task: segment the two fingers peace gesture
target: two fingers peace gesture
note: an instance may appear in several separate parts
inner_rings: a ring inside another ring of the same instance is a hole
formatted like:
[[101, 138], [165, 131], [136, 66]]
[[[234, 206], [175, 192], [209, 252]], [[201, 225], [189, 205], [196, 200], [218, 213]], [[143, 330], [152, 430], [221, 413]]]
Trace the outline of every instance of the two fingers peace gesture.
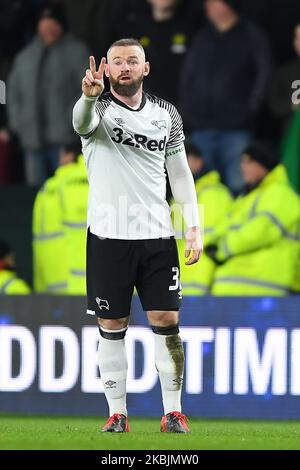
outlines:
[[86, 74], [82, 81], [82, 90], [84, 94], [88, 97], [96, 97], [102, 94], [104, 87], [103, 75], [104, 73], [106, 63], [106, 59], [102, 57], [98, 70], [96, 69], [96, 65], [94, 56], [90, 56], [89, 61], [90, 59], [90, 68], [86, 70]]

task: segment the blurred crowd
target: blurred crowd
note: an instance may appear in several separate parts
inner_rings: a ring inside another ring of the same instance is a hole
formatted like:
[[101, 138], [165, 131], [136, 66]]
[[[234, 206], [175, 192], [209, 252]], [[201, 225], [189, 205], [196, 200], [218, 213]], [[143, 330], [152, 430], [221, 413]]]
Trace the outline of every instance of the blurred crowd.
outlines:
[[[21, 182], [39, 188], [33, 211], [34, 291], [61, 294], [85, 294], [85, 223], [88, 185], [79, 145], [71, 126], [71, 111], [81, 92], [81, 81], [88, 64], [88, 58], [91, 53], [99, 60], [113, 41], [123, 37], [135, 37], [142, 43], [151, 66], [151, 73], [144, 83], [144, 90], [174, 103], [182, 114], [187, 138], [186, 146], [190, 166], [195, 179], [198, 202], [204, 205], [205, 221], [205, 253], [200, 264], [186, 269], [181, 258], [183, 293], [197, 295], [282, 295], [300, 291], [300, 209], [299, 205], [300, 181], [300, 2], [296, 0], [87, 0], [52, 0], [2, 0], [0, 7], [0, 79], [6, 83], [6, 104], [0, 104], [0, 185]], [[13, 293], [14, 282], [22, 289], [13, 267], [12, 249], [4, 240], [0, 245], [0, 292]], [[183, 253], [182, 241], [178, 239], [179, 251]]]

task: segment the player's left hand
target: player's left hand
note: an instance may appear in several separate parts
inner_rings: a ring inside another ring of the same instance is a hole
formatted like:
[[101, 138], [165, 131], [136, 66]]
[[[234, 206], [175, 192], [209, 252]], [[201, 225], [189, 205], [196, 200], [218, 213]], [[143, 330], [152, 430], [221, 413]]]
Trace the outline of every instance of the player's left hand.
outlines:
[[197, 263], [200, 258], [203, 251], [203, 243], [201, 234], [200, 227], [193, 227], [189, 228], [186, 234], [186, 242], [185, 257], [187, 258], [192, 254], [191, 258], [187, 261], [184, 263], [187, 265], [191, 265]]

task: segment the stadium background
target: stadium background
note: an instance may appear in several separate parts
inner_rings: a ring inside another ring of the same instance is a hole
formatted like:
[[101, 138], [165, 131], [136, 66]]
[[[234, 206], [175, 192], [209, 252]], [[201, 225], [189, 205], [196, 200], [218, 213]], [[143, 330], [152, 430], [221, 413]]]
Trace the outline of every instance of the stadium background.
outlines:
[[[187, 414], [193, 416], [211, 418], [300, 419], [300, 324], [299, 320], [300, 302], [299, 295], [282, 299], [268, 298], [185, 298], [182, 312], [182, 330], [187, 359], [183, 404]], [[84, 316], [85, 298], [79, 297], [33, 296], [0, 296], [0, 412], [9, 413], [63, 415], [106, 415], [106, 407], [99, 383], [94, 357], [97, 335], [94, 319]], [[32, 285], [32, 206], [38, 188], [25, 185], [22, 170], [22, 159], [18, 151], [13, 157], [10, 180], [2, 182], [0, 189], [0, 238], [9, 240], [16, 250], [19, 275]], [[151, 372], [153, 368], [151, 339], [137, 299], [134, 298], [132, 314], [132, 333], [129, 337], [131, 377], [128, 407], [131, 414], [137, 416], [161, 416], [158, 382]], [[276, 65], [280, 66], [293, 56], [292, 45], [292, 32], [296, 19], [300, 19], [300, 6], [298, 1], [277, 1], [243, 1], [244, 12], [264, 27], [272, 43]], [[257, 120], [265, 123], [263, 133], [269, 136], [278, 131], [278, 124], [270, 119], [265, 108]], [[199, 25], [203, 20], [197, 2], [192, 0], [186, 3], [191, 12], [199, 12]], [[95, 52], [101, 55], [106, 46], [106, 37]], [[120, 2], [120, 13], [128, 2]], [[4, 36], [4, 43], [8, 44], [12, 37]], [[34, 12], [38, 2], [30, 2]], [[0, 79], [5, 79], [5, 66], [2, 75]], [[242, 377], [241, 383], [236, 377]]]

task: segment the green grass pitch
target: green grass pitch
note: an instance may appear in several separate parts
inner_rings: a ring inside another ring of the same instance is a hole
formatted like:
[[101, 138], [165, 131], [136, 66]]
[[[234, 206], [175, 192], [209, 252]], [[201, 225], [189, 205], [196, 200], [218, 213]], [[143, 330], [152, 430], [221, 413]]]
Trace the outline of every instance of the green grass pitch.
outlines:
[[186, 435], [160, 433], [160, 419], [130, 418], [131, 432], [119, 435], [101, 433], [100, 429], [106, 419], [84, 417], [80, 418], [66, 417], [33, 417], [0, 415], [0, 449], [52, 449], [123, 450], [165, 450], [169, 449], [174, 450], [188, 449], [197, 450], [211, 449], [215, 450], [222, 449], [278, 449], [283, 450], [300, 449], [300, 422], [275, 422], [245, 421], [214, 421], [191, 419], [189, 424], [192, 434]]

